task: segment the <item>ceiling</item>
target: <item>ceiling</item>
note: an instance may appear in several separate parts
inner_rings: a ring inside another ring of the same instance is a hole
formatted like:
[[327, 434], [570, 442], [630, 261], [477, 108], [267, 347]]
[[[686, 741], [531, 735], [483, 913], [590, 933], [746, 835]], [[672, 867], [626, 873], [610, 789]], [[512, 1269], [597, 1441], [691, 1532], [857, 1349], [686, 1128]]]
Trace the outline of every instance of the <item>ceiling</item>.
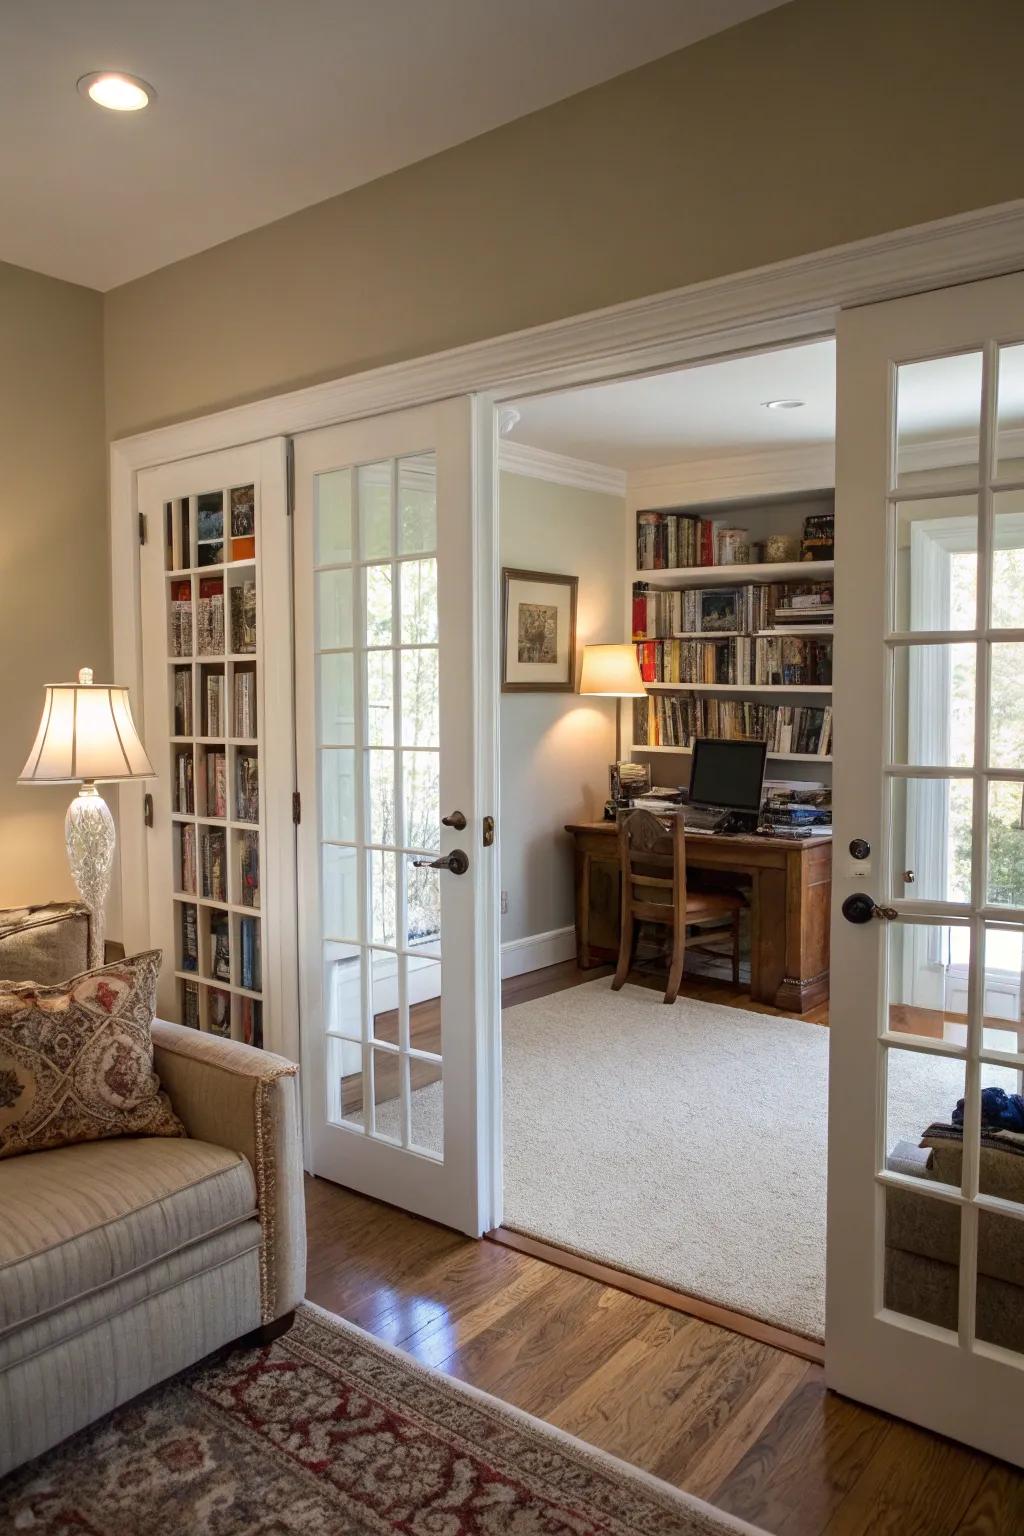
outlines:
[[[657, 467], [694, 459], [780, 448], [799, 449], [833, 442], [835, 434], [835, 342], [830, 339], [660, 374], [513, 402], [521, 417], [509, 435], [511, 441], [626, 471]], [[906, 445], [949, 445], [952, 464], [976, 455], [981, 392], [981, 353], [975, 352], [906, 365], [899, 370], [898, 393], [899, 441]], [[998, 392], [998, 429], [1019, 432], [1024, 425], [1024, 344], [1001, 349]], [[764, 401], [783, 398], [804, 400], [804, 407], [790, 410], [766, 410]]]
[[[287, 0], [0, 0], [0, 55], [4, 60], [4, 88], [0, 102], [0, 259], [103, 290], [397, 169], [766, 11], [786, 0], [516, 0]], [[138, 74], [156, 88], [157, 100], [141, 114], [106, 113], [78, 95], [75, 81], [98, 68]]]
[[[835, 343], [828, 340], [706, 365], [513, 402], [522, 416], [510, 435], [513, 441], [628, 471], [674, 463], [691, 458], [830, 443], [835, 431]], [[766, 410], [763, 401], [794, 397], [807, 402], [802, 409]]]

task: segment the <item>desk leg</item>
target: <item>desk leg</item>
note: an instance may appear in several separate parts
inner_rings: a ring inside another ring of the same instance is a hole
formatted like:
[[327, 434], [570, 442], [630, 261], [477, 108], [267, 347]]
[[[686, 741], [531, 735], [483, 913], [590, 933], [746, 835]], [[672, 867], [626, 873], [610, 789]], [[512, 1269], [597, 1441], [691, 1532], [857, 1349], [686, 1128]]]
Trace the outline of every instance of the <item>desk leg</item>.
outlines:
[[785, 975], [786, 937], [786, 876], [782, 869], [760, 869], [752, 888], [753, 901], [751, 947], [751, 1000], [778, 1006], [777, 995]]
[[620, 885], [618, 859], [597, 858], [586, 852], [576, 852], [575, 863], [577, 963], [582, 970], [615, 962], [618, 955], [620, 919]]

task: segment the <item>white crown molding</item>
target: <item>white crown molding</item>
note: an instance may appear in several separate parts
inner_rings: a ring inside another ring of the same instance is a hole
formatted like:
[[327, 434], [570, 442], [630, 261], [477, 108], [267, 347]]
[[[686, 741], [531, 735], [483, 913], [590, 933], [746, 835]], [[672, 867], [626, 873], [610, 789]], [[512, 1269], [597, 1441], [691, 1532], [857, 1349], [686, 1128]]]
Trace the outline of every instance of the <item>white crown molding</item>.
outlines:
[[1024, 200], [1017, 200], [661, 294], [299, 390], [120, 440], [112, 449], [124, 464], [137, 468], [279, 434], [284, 435], [458, 394], [487, 391], [506, 398], [518, 392], [559, 388], [630, 372], [652, 371], [708, 356], [759, 348], [830, 333], [840, 309], [1024, 268]]
[[632, 471], [627, 475], [627, 501], [631, 510], [646, 507], [667, 506], [714, 500], [732, 500], [747, 497], [832, 488], [835, 482], [835, 450], [833, 442], [811, 447], [776, 448], [755, 452], [725, 454]]
[[499, 443], [499, 467], [502, 471], [571, 487], [622, 497], [626, 495], [627, 475], [623, 470], [564, 455], [502, 438]]
[[[912, 443], [901, 443], [899, 449], [900, 473], [925, 471], [946, 468], [959, 468], [977, 462], [979, 443], [977, 435], [971, 436], [965, 435]], [[1024, 457], [1024, 428], [1009, 428], [998, 430], [999, 457], [1003, 459]]]

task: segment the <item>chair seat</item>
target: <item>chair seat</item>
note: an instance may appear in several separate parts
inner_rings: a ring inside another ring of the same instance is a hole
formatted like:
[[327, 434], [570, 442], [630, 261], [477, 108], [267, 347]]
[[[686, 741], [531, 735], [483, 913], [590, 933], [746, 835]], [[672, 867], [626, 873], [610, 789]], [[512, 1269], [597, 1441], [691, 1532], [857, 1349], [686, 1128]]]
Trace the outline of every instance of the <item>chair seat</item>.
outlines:
[[119, 1138], [24, 1154], [0, 1161], [0, 1208], [5, 1213], [0, 1229], [0, 1337], [202, 1242], [253, 1220], [258, 1206], [254, 1176], [247, 1160], [234, 1151], [188, 1138]]

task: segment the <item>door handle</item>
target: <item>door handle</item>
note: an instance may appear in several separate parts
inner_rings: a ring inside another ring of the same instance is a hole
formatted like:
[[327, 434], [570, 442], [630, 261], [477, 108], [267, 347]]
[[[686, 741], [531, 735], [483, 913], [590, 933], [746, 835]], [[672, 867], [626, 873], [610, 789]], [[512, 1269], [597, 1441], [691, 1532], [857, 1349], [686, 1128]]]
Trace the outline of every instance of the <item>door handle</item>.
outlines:
[[464, 875], [469, 869], [469, 858], [463, 850], [457, 848], [447, 855], [434, 859], [412, 859], [412, 867], [445, 870], [457, 875]]
[[847, 897], [842, 903], [841, 912], [848, 922], [858, 925], [868, 923], [874, 918], [889, 920], [896, 920], [899, 914], [896, 909], [890, 906], [879, 906], [866, 892], [856, 892]]
[[461, 831], [465, 830], [467, 823], [465, 815], [459, 810], [455, 810], [452, 814], [442, 818], [442, 825]]

